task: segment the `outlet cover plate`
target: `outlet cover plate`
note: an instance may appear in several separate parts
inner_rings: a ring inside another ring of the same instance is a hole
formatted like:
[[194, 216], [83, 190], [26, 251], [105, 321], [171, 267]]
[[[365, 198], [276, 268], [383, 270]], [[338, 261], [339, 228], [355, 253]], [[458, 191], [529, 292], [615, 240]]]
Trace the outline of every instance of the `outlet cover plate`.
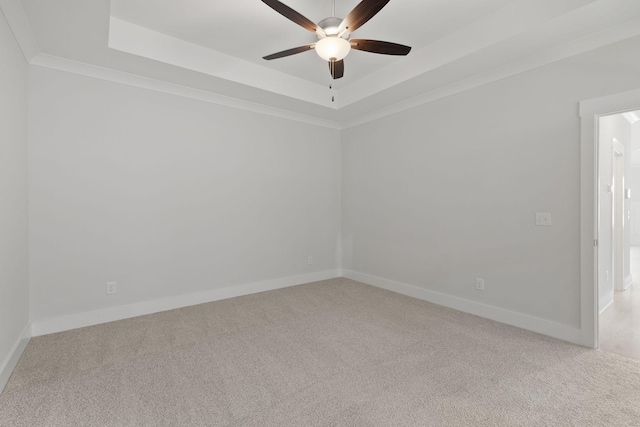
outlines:
[[535, 222], [536, 226], [551, 226], [551, 214], [549, 213], [536, 213], [536, 215]]
[[107, 295], [114, 294], [117, 292], [117, 283], [115, 282], [107, 282], [106, 291]]

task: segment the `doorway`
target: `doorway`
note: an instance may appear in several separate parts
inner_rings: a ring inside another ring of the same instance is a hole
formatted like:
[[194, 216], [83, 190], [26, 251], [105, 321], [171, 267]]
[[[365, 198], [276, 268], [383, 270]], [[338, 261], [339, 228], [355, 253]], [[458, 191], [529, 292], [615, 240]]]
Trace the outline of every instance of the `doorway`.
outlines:
[[[601, 271], [599, 264], [600, 241], [599, 218], [603, 184], [600, 179], [602, 175], [600, 169], [599, 119], [604, 116], [625, 112], [640, 110], [640, 89], [636, 89], [585, 100], [579, 102], [580, 130], [580, 274], [580, 326], [574, 342], [592, 348], [598, 348], [599, 312], [599, 286]], [[640, 202], [640, 188], [630, 196]], [[640, 151], [632, 150], [632, 156], [640, 156]]]
[[631, 224], [638, 215], [631, 216], [633, 203], [632, 196], [634, 187], [640, 194], [640, 161], [635, 174], [631, 158], [634, 151], [640, 151], [640, 129], [634, 125], [640, 121], [640, 111], [601, 116], [598, 120], [598, 205], [597, 283], [598, 305], [598, 345], [600, 349], [640, 359], [640, 323], [637, 316], [640, 311], [640, 285], [633, 287], [633, 272], [636, 278], [640, 278], [640, 246], [631, 249], [632, 229], [640, 229], [640, 224]]

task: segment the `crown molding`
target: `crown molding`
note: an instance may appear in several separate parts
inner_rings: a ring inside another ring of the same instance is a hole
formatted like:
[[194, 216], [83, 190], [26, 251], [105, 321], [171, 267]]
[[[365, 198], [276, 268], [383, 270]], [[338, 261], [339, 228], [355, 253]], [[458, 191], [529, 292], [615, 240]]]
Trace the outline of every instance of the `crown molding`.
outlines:
[[176, 84], [140, 76], [124, 72], [40, 53], [30, 61], [31, 65], [90, 77], [145, 89], [202, 101], [224, 106], [304, 123], [337, 130], [341, 129], [340, 123], [269, 106], [238, 99]]
[[5, 17], [10, 27], [27, 62], [29, 62], [39, 53], [39, 49], [23, 8], [22, 3], [18, 0], [0, 0], [0, 10]]
[[335, 110], [339, 107], [328, 99], [324, 86], [290, 75], [193, 43], [110, 16], [108, 44], [109, 48], [223, 79], [318, 105]]
[[611, 0], [578, 0], [568, 1], [546, 0], [521, 0], [511, 2], [478, 20], [451, 33], [413, 52], [401, 61], [395, 61], [353, 82], [341, 90], [341, 106], [346, 106], [362, 100], [397, 85], [489, 48], [530, 31], [553, 20], [560, 19], [567, 21], [567, 25], [571, 27], [571, 16], [581, 15], [584, 10]]
[[640, 34], [640, 19], [634, 19], [612, 28], [583, 38], [566, 43], [541, 53], [523, 58], [506, 65], [421, 95], [346, 121], [342, 121], [342, 128], [347, 129], [419, 106], [515, 75], [611, 44], [636, 36]]
[[558, 61], [632, 37], [640, 35], [640, 18], [633, 19], [615, 27], [561, 45], [541, 53], [523, 58], [506, 65], [401, 102], [341, 122], [329, 120], [288, 110], [238, 99], [202, 90], [119, 71], [50, 55], [40, 53], [23, 9], [19, 0], [0, 0], [0, 8], [4, 14], [25, 56], [31, 65], [54, 69], [156, 91], [280, 118], [337, 130], [347, 129], [426, 104]]

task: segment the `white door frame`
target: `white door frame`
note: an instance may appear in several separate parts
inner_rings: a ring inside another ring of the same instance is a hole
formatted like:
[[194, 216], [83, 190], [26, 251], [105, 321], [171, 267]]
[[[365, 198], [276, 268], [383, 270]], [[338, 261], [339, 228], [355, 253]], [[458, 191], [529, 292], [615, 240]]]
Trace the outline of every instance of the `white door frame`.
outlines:
[[580, 164], [581, 195], [580, 206], [580, 266], [581, 344], [593, 348], [598, 348], [598, 328], [597, 243], [599, 194], [598, 171], [598, 119], [602, 116], [640, 109], [640, 89], [621, 93], [583, 101], [579, 103], [581, 123]]

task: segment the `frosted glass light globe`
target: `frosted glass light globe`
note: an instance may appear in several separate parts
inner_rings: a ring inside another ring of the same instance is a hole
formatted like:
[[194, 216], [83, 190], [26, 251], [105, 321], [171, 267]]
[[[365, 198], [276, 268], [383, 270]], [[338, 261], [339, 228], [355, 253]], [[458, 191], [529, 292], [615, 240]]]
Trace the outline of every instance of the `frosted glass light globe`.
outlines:
[[347, 56], [351, 48], [349, 41], [337, 36], [328, 36], [319, 40], [315, 45], [315, 49], [319, 56], [327, 61], [333, 60], [338, 61]]

